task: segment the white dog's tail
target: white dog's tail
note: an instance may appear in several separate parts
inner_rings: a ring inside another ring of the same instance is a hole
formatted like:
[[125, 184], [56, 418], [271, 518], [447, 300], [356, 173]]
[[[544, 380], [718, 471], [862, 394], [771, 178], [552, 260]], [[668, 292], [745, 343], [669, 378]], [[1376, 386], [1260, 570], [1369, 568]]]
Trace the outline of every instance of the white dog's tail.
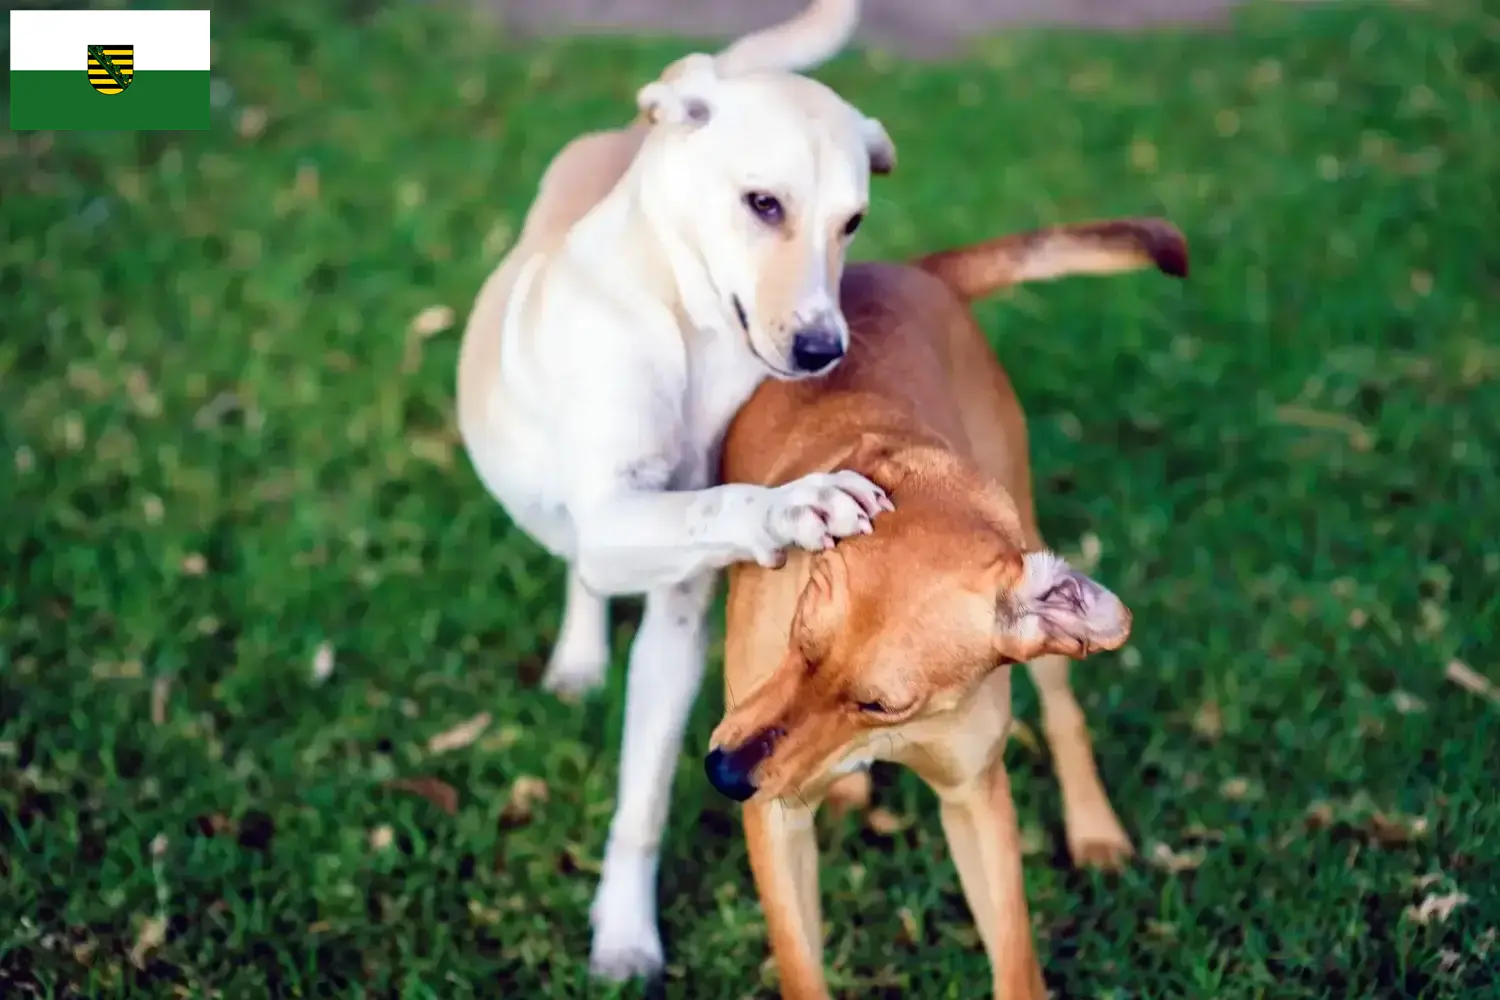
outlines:
[[800, 14], [784, 22], [742, 37], [720, 52], [713, 60], [720, 76], [729, 76], [753, 72], [800, 72], [821, 64], [834, 56], [847, 44], [855, 29], [860, 14], [860, 0], [812, 0]]

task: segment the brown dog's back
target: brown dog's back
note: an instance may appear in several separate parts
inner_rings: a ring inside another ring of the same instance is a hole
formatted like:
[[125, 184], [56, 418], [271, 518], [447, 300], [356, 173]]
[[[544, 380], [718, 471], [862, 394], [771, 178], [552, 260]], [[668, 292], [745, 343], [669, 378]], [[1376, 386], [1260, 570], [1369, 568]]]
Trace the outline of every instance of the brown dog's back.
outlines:
[[[813, 471], [825, 471], [852, 450], [864, 435], [935, 438], [981, 475], [1000, 484], [1013, 498], [1029, 546], [1041, 545], [1035, 521], [1024, 414], [1010, 382], [970, 311], [970, 301], [1017, 283], [1085, 273], [1116, 273], [1153, 265], [1174, 276], [1186, 274], [1186, 245], [1178, 230], [1159, 220], [1122, 220], [1037, 230], [931, 255], [909, 264], [857, 263], [846, 268], [840, 299], [851, 328], [851, 347], [844, 361], [829, 375], [812, 381], [764, 383], [740, 412], [726, 435], [722, 463], [723, 481], [776, 485]], [[794, 554], [792, 564], [778, 572], [743, 563], [729, 569], [727, 682], [741, 694], [777, 664], [804, 579], [806, 560]]]
[[[817, 461], [885, 419], [895, 429], [916, 423], [949, 440], [956, 449], [968, 454], [964, 422], [948, 380], [950, 341], [973, 340], [983, 348], [983, 339], [963, 303], [943, 281], [914, 266], [884, 263], [858, 263], [848, 266], [841, 288], [841, 304], [851, 326], [851, 347], [844, 361], [831, 374], [815, 380], [764, 383], [742, 410], [726, 435], [723, 469], [726, 481], [772, 484], [788, 481], [810, 462]], [[988, 371], [999, 370], [992, 357], [987, 357]]]
[[871, 262], [849, 265], [841, 289], [841, 303], [851, 327], [852, 343], [848, 356], [830, 375], [817, 380], [765, 383], [741, 411], [726, 436], [723, 464], [725, 482], [782, 483], [805, 471], [804, 461], [824, 457], [859, 432], [872, 430], [873, 412], [884, 411], [895, 427], [908, 432], [915, 427], [937, 435], [1015, 497], [1033, 535], [1024, 416], [1010, 382], [970, 312], [969, 302], [1014, 284], [1077, 274], [1122, 272], [1153, 264], [1169, 274], [1182, 275], [1186, 271], [1185, 243], [1173, 226], [1154, 220], [1124, 220], [1038, 230], [926, 256], [910, 264]]

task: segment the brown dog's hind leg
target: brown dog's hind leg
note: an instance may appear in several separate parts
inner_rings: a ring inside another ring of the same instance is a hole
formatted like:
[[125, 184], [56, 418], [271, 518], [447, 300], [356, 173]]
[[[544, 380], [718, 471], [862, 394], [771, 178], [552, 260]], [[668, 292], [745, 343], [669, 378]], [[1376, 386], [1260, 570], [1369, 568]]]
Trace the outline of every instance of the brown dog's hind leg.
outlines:
[[1045, 732], [1061, 789], [1067, 842], [1075, 866], [1118, 870], [1133, 853], [1133, 847], [1112, 806], [1099, 778], [1086, 718], [1069, 684], [1070, 660], [1061, 656], [1044, 656], [1028, 663], [1029, 673], [1041, 696]]
[[835, 818], [839, 818], [852, 811], [864, 811], [869, 807], [872, 794], [872, 783], [870, 773], [862, 771], [845, 775], [835, 780], [826, 793], [825, 802]]

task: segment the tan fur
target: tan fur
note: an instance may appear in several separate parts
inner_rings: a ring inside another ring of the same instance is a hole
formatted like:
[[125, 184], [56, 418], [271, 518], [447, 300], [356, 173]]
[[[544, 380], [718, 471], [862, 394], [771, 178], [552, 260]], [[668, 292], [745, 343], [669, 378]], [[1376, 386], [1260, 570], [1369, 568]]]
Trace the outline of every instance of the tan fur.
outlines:
[[[502, 264], [487, 279], [475, 301], [467, 327], [473, 330], [499, 328], [520, 267], [535, 255], [553, 252], [576, 224], [620, 181], [643, 141], [649, 127], [639, 124], [622, 129], [589, 133], [572, 140], [558, 154], [545, 171], [519, 237]], [[481, 427], [486, 423], [489, 394], [497, 392], [502, 341], [497, 337], [465, 336], [462, 341], [458, 370], [457, 400], [462, 424]]]
[[[1046, 730], [1062, 784], [1070, 847], [1078, 864], [1117, 865], [1131, 848], [1099, 782], [1083, 715], [1067, 684], [1068, 657], [1124, 643], [1129, 623], [1076, 643], [1069, 636], [1021, 644], [1001, 607], [1032, 570], [1027, 556], [1043, 546], [1034, 512], [1023, 410], [965, 303], [1018, 280], [1131, 270], [1150, 262], [1178, 276], [1186, 272], [1186, 245], [1176, 229], [1151, 219], [1044, 229], [922, 259], [912, 266], [875, 263], [850, 266], [841, 289], [855, 344], [841, 368], [817, 382], [763, 384], [731, 426], [723, 456], [725, 481], [771, 484], [816, 470], [854, 468], [888, 490], [897, 506], [871, 535], [845, 540], [829, 553], [795, 555], [783, 571], [740, 565], [730, 569], [725, 667], [727, 713], [712, 739], [718, 753], [753, 754], [756, 792], [743, 813], [750, 853], [786, 998], [824, 998], [813, 810], [827, 798], [843, 808], [868, 801], [868, 778], [838, 770], [849, 760], [889, 759], [909, 765], [938, 793], [944, 830], [992, 965], [994, 994], [1015, 1000], [1045, 996], [1022, 881], [1018, 827], [1001, 754], [1011, 722], [1009, 663], [1028, 659], [1043, 698]], [[853, 703], [880, 700], [888, 715], [872, 718]]]
[[541, 684], [561, 697], [576, 698], [602, 688], [611, 656], [607, 600], [616, 595], [644, 593], [645, 607], [630, 646], [618, 790], [590, 915], [590, 971], [614, 982], [661, 972], [665, 956], [657, 925], [657, 875], [674, 773], [688, 716], [704, 672], [707, 617], [719, 568], [739, 560], [779, 565], [787, 548], [822, 551], [840, 537], [867, 531], [890, 503], [879, 488], [853, 473], [813, 476], [775, 488], [715, 483], [717, 447], [733, 414], [764, 378], [809, 378], [837, 363], [849, 340], [837, 295], [848, 219], [868, 205], [870, 174], [888, 169], [895, 156], [885, 129], [822, 84], [796, 73], [837, 52], [853, 30], [858, 0], [810, 0], [800, 15], [735, 42], [720, 54], [686, 55], [636, 92], [637, 123], [574, 139], [550, 162], [515, 244], [481, 287], [463, 335], [457, 380], [458, 423], [466, 454], [483, 486], [528, 536], [568, 564], [562, 620]]

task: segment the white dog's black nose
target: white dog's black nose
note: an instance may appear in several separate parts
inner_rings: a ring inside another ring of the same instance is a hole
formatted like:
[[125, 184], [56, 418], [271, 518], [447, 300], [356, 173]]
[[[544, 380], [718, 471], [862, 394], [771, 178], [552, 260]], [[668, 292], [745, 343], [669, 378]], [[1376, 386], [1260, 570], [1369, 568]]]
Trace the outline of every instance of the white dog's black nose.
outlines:
[[845, 347], [840, 337], [835, 331], [822, 328], [813, 328], [800, 331], [794, 336], [792, 344], [792, 360], [797, 370], [802, 373], [820, 373], [841, 359], [845, 353]]

